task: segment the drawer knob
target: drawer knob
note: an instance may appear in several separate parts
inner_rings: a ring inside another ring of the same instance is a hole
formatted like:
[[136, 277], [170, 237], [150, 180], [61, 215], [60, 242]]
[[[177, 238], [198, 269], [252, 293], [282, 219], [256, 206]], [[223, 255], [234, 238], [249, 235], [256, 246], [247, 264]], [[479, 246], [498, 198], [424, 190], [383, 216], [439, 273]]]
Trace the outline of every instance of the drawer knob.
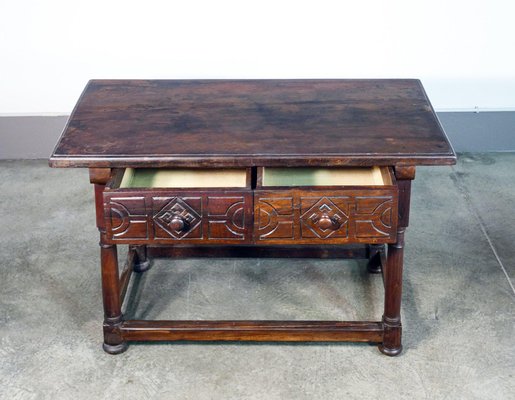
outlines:
[[326, 229], [338, 229], [340, 225], [340, 223], [336, 218], [332, 218], [327, 214], [325, 213], [320, 216], [318, 223], [319, 227], [325, 230]]
[[188, 229], [188, 223], [185, 219], [178, 215], [174, 215], [171, 220], [169, 224], [170, 228], [171, 228], [177, 232], [179, 232], [184, 231]]

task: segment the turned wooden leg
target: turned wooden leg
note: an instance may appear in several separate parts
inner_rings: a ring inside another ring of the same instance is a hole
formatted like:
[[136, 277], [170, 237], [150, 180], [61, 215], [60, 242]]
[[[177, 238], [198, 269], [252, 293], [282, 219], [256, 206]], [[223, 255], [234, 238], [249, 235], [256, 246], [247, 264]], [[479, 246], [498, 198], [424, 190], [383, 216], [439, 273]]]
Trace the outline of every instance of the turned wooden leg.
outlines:
[[402, 350], [401, 337], [402, 330], [400, 313], [401, 309], [402, 283], [403, 261], [404, 235], [405, 229], [400, 229], [397, 233], [397, 242], [393, 244], [388, 244], [387, 264], [384, 272], [385, 288], [385, 304], [383, 318], [384, 335], [383, 342], [379, 347], [380, 351], [385, 354], [391, 356], [399, 355]]
[[151, 268], [151, 263], [149, 258], [148, 258], [146, 246], [142, 245], [138, 246], [132, 246], [135, 252], [135, 259], [133, 271], [140, 273], [147, 271]]
[[371, 244], [369, 247], [369, 258], [367, 266], [367, 269], [369, 273], [377, 274], [382, 272], [382, 264], [381, 257], [384, 250], [384, 245]]
[[102, 291], [104, 308], [104, 341], [103, 348], [107, 353], [114, 354], [118, 354], [124, 352], [127, 348], [127, 344], [123, 339], [120, 332], [120, 328], [123, 318], [121, 310], [120, 293], [120, 286], [118, 272], [117, 250], [116, 245], [101, 244]]
[[402, 332], [401, 319], [401, 307], [402, 285], [404, 242], [405, 231], [409, 224], [409, 220], [411, 189], [411, 183], [415, 176], [415, 166], [395, 166], [395, 174], [399, 191], [399, 206], [397, 236], [397, 242], [388, 245], [387, 258], [383, 273], [385, 292], [385, 302], [383, 318], [383, 342], [379, 347], [380, 351], [386, 355], [393, 356], [400, 354], [402, 350], [401, 337]]
[[118, 267], [117, 250], [116, 245], [106, 244], [105, 236], [106, 232], [103, 202], [103, 194], [106, 184], [112, 176], [112, 170], [108, 168], [90, 168], [89, 172], [90, 176], [90, 182], [94, 184], [95, 196], [96, 218], [97, 226], [100, 233], [101, 263], [102, 290], [104, 310], [104, 322], [103, 326], [104, 336], [104, 342], [103, 347], [106, 352], [112, 354], [118, 354], [124, 352], [127, 348], [127, 343], [122, 339], [120, 328], [123, 318], [121, 310], [120, 287], [120, 281]]

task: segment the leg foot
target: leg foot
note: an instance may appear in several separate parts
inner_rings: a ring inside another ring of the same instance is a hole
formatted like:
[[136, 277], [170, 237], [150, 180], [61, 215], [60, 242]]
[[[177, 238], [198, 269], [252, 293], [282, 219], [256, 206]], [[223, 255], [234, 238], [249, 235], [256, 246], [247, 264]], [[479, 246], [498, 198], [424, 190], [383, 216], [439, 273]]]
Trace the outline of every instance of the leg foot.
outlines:
[[149, 270], [151, 267], [151, 263], [149, 258], [147, 257], [146, 246], [134, 246], [133, 248], [135, 252], [135, 259], [134, 266], [133, 268], [134, 272], [142, 273]]
[[124, 352], [128, 349], [128, 346], [127, 342], [121, 342], [120, 344], [114, 345], [103, 343], [103, 348], [105, 352], [113, 355], [120, 354]]
[[367, 266], [367, 271], [373, 274], [377, 274], [382, 272], [382, 265], [384, 257], [384, 245], [369, 245], [370, 257]]
[[390, 348], [386, 347], [382, 344], [381, 343], [378, 347], [379, 351], [384, 354], [388, 356], [395, 356], [399, 355], [402, 351], [402, 345], [396, 348]]
[[151, 267], [151, 263], [149, 259], [146, 260], [142, 262], [135, 262], [133, 270], [134, 270], [134, 272], [142, 273], [149, 270]]
[[382, 267], [380, 261], [379, 263], [374, 260], [375, 259], [370, 259], [367, 265], [367, 271], [372, 274], [378, 274], [382, 272]]

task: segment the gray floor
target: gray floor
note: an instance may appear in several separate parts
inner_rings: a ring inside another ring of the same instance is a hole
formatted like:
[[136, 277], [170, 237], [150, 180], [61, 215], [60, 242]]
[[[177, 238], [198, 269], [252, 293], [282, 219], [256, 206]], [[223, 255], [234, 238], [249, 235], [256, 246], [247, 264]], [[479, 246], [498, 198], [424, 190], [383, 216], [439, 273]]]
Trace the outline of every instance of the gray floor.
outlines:
[[[337, 398], [506, 399], [515, 397], [515, 295], [511, 281], [515, 280], [515, 154], [463, 154], [456, 167], [419, 168], [414, 186], [411, 225], [408, 231], [405, 263], [403, 317], [405, 350], [399, 358], [383, 357], [374, 346], [363, 344], [187, 344], [131, 345], [126, 353], [115, 357], [105, 354], [100, 348], [102, 311], [98, 261], [98, 235], [94, 227], [92, 195], [85, 170], [50, 170], [44, 161], [2, 161], [0, 165], [0, 399], [130, 399], [134, 398], [195, 399], [330, 399]], [[131, 316], [148, 318], [289, 318], [293, 319], [380, 318], [382, 297], [380, 277], [367, 275], [362, 261], [273, 260], [195, 259], [171, 263], [157, 262], [153, 270], [136, 280], [138, 292], [131, 297], [136, 305], [126, 311]]]

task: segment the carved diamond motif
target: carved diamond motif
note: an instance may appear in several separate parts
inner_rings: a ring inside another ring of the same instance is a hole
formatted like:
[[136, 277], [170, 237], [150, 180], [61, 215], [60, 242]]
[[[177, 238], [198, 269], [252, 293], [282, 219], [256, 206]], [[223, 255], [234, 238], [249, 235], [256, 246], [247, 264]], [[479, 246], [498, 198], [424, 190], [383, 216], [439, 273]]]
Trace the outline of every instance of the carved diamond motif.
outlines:
[[[320, 238], [327, 238], [348, 222], [348, 216], [330, 200], [326, 197], [323, 197], [301, 216], [303, 223]], [[328, 228], [323, 228], [319, 223], [322, 218], [333, 220], [333, 226]]]
[[[155, 223], [175, 238], [181, 238], [186, 235], [200, 224], [201, 218], [199, 214], [190, 206], [186, 202], [179, 198], [174, 198], [161, 209], [154, 217]], [[172, 228], [170, 224], [172, 220], [177, 215], [187, 222], [189, 229], [185, 230], [176, 230]]]

